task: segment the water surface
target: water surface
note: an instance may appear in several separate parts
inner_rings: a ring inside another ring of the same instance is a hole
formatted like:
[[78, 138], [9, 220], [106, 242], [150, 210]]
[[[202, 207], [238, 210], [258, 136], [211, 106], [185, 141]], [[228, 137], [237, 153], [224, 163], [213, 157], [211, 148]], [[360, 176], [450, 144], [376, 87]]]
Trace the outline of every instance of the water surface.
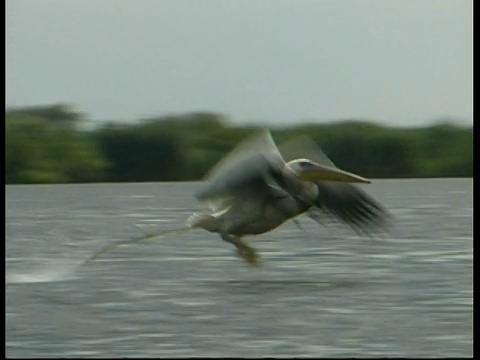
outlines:
[[364, 188], [385, 205], [395, 217], [395, 226], [384, 240], [360, 238], [347, 228], [331, 225], [323, 227], [305, 217], [300, 218], [304, 231], [300, 230], [291, 222], [270, 233], [259, 236], [250, 242], [263, 254], [263, 266], [253, 270], [234, 255], [232, 246], [221, 241], [218, 236], [199, 230], [164, 238], [145, 244], [118, 248], [86, 266], [81, 265], [84, 259], [106, 244], [134, 237], [146, 232], [180, 227], [191, 213], [201, 210], [192, 195], [198, 183], [180, 183], [21, 186], [7, 186], [6, 353], [8, 357], [276, 357], [405, 357], [472, 356], [473, 338], [473, 179], [436, 179], [432, 180], [377, 180]]

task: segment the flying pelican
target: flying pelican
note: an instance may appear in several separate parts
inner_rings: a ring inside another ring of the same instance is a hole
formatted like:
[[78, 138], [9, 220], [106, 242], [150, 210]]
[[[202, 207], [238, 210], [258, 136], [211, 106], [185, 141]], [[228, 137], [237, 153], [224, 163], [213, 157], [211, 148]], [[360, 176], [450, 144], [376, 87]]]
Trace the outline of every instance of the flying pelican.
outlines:
[[333, 218], [348, 225], [360, 233], [370, 235], [384, 229], [387, 224], [388, 214], [382, 206], [360, 188], [350, 183], [371, 183], [368, 179], [337, 168], [312, 140], [304, 136], [295, 139], [278, 148], [275, 143], [269, 130], [265, 129], [243, 141], [233, 152], [225, 156], [207, 175], [202, 187], [195, 195], [198, 200], [207, 203], [210, 208], [210, 213], [194, 214], [187, 219], [187, 223], [190, 228], [201, 228], [213, 233], [218, 233], [223, 240], [234, 245], [240, 257], [252, 265], [258, 265], [260, 257], [256, 250], [242, 240], [243, 236], [263, 234], [276, 228], [287, 221], [305, 213], [310, 217], [320, 223], [322, 217]]

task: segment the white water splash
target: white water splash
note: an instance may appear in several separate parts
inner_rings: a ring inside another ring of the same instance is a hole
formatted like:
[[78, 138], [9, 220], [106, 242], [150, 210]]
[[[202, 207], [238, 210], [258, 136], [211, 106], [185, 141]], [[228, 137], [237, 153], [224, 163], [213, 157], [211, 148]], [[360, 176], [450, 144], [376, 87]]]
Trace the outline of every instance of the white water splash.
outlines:
[[6, 274], [6, 284], [17, 284], [40, 283], [64, 281], [70, 280], [75, 278], [75, 271], [79, 265], [75, 264], [57, 264], [53, 265], [51, 264], [39, 269], [38, 265], [27, 270], [25, 269], [20, 270], [11, 269], [7, 269]]

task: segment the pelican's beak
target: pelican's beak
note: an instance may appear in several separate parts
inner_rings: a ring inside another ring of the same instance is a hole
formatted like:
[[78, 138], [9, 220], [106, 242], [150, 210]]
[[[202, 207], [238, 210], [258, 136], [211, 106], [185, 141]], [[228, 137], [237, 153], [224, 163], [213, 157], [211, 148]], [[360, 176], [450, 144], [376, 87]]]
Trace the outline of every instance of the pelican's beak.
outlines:
[[360, 183], [371, 183], [371, 181], [365, 178], [355, 174], [332, 167], [327, 166], [318, 164], [312, 164], [307, 168], [303, 169], [297, 176], [301, 179], [307, 181], [333, 181], [337, 182]]

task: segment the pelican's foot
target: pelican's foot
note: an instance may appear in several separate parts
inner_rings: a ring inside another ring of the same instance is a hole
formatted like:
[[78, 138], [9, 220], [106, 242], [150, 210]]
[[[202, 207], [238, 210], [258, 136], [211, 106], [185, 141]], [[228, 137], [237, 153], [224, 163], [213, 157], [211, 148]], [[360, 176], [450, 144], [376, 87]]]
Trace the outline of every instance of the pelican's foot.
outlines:
[[248, 263], [253, 266], [258, 267], [260, 264], [261, 257], [259, 253], [253, 248], [249, 246], [245, 245], [237, 248], [237, 252], [238, 256]]
[[226, 234], [222, 234], [221, 237], [223, 240], [228, 242], [232, 244], [236, 247], [237, 253], [238, 256], [248, 263], [253, 266], [259, 266], [261, 257], [256, 250], [248, 245], [242, 241], [240, 237]]

